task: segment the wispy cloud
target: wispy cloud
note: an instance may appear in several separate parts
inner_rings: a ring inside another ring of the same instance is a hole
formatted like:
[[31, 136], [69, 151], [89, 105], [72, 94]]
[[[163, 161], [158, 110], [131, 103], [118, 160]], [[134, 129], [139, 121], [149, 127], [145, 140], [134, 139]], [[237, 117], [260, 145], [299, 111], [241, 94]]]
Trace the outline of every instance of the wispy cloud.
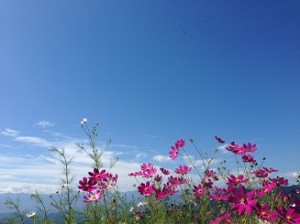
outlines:
[[18, 136], [14, 139], [19, 142], [34, 144], [33, 145], [42, 147], [47, 148], [51, 147], [53, 145], [50, 142], [42, 138], [33, 136]]
[[50, 127], [54, 127], [55, 125], [56, 124], [49, 122], [51, 121], [42, 120], [38, 122], [34, 125], [44, 129]]
[[11, 129], [7, 128], [3, 131], [1, 131], [1, 134], [6, 136], [13, 137], [17, 136], [19, 133], [18, 131]]
[[[40, 154], [30, 155], [31, 154], [23, 155], [17, 154], [1, 155], [0, 158], [1, 163], [0, 164], [0, 193], [10, 192], [15, 193], [19, 192], [32, 193], [36, 189], [42, 193], [52, 193], [60, 188], [60, 180], [63, 176], [61, 175], [62, 167], [56, 154], [49, 154], [48, 150], [41, 150]], [[52, 145], [58, 148], [64, 148], [67, 158], [74, 158], [72, 163], [70, 165], [71, 170], [75, 177], [74, 185], [75, 189], [79, 180], [88, 175], [88, 173], [92, 168], [92, 161], [84, 151], [80, 150], [76, 143], [77, 142], [85, 142], [87, 140], [71, 138], [64, 138], [60, 141], [55, 142], [47, 139], [47, 137], [43, 138], [36, 136], [18, 136], [19, 132], [11, 129], [6, 129], [3, 131], [5, 136], [11, 137], [13, 141], [24, 143], [23, 148], [29, 147], [33, 145], [37, 147], [49, 149]], [[133, 181], [127, 174], [140, 168], [140, 164], [130, 161], [126, 161], [121, 158], [112, 168], [110, 172], [119, 176], [118, 185], [120, 190], [123, 191], [134, 190]], [[112, 161], [121, 156], [124, 148], [128, 148], [135, 149], [133, 154], [132, 150], [128, 150], [125, 154], [132, 154], [133, 159], [136, 154], [136, 147], [122, 144], [116, 144], [113, 151], [106, 149], [101, 157], [103, 168], [108, 170]], [[99, 150], [102, 149], [100, 145]]]
[[138, 159], [147, 157], [148, 154], [146, 153], [136, 153], [135, 155], [135, 159]]
[[168, 156], [160, 155], [156, 155], [154, 156], [153, 156], [152, 160], [153, 158], [153, 160], [161, 163], [165, 162], [170, 161], [170, 157]]

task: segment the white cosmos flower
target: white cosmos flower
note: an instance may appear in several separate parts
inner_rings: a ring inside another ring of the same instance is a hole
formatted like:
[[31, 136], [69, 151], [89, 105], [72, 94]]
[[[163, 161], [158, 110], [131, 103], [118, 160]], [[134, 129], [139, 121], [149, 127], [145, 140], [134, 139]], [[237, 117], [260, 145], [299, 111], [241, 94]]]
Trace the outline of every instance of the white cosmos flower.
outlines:
[[36, 211], [32, 211], [27, 213], [26, 212], [26, 216], [29, 218], [33, 218], [36, 214]]
[[87, 122], [87, 118], [83, 118], [81, 122], [79, 123], [82, 125], [86, 124]]
[[147, 202], [139, 202], [137, 205], [137, 207], [139, 207], [147, 205]]

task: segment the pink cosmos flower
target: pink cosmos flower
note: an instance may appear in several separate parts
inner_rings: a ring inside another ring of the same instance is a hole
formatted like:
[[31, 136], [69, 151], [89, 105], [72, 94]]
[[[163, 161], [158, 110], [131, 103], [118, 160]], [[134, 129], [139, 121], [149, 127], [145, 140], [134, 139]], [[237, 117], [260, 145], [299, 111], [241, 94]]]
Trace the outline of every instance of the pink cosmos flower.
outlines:
[[233, 152], [235, 154], [242, 155], [246, 153], [247, 151], [246, 147], [245, 149], [244, 146], [240, 146], [236, 144], [233, 142], [232, 141], [230, 145], [226, 147], [227, 150]]
[[203, 186], [203, 187], [208, 188], [212, 188], [213, 187], [213, 183], [215, 183], [209, 178], [205, 177], [201, 182]]
[[238, 185], [243, 183], [247, 183], [249, 179], [249, 178], [244, 179], [243, 175], [238, 175], [240, 176], [236, 177], [234, 175], [230, 175], [232, 176], [228, 177], [228, 184], [234, 185]]
[[173, 146], [172, 146], [170, 151], [169, 153], [170, 159], [171, 157], [174, 161], [178, 156], [179, 152], [179, 147]]
[[263, 181], [262, 183], [263, 189], [257, 189], [256, 197], [257, 195], [257, 197], [261, 197], [269, 193], [275, 189], [276, 188], [276, 184], [275, 182]]
[[143, 172], [141, 171], [137, 171], [139, 172], [134, 172], [127, 174], [130, 176], [142, 176], [143, 174]]
[[251, 152], [252, 153], [256, 151], [257, 149], [256, 144], [253, 144], [249, 143], [247, 144], [243, 144], [243, 147], [248, 151], [246, 152]]
[[102, 194], [101, 191], [97, 191], [96, 193], [89, 193], [88, 196], [84, 196], [84, 202], [89, 203], [93, 202], [94, 201], [98, 201], [102, 198]]
[[160, 189], [156, 190], [156, 198], [159, 199], [165, 199], [167, 196], [172, 195], [178, 192], [178, 190], [175, 190], [175, 189], [171, 187], [166, 184], [164, 184], [164, 186], [162, 190]]
[[158, 190], [156, 190], [156, 194], [155, 195], [157, 199], [165, 199], [168, 195], [166, 191]]
[[116, 186], [118, 178], [118, 177], [117, 173], [114, 177], [111, 173], [107, 173], [107, 178], [106, 176], [105, 182], [106, 182], [108, 187], [111, 187]]
[[144, 178], [148, 178], [153, 176], [155, 175], [157, 170], [156, 169], [151, 163], [145, 164], [146, 163], [142, 164], [141, 169], [143, 173], [142, 175]]
[[280, 218], [286, 223], [291, 224], [289, 223], [298, 224], [300, 223], [300, 213], [297, 213], [295, 209], [293, 208], [289, 208], [288, 210], [281, 205], [277, 210]]
[[216, 172], [212, 170], [206, 170], [205, 173], [206, 177], [211, 178], [215, 179], [213, 180], [218, 180]]
[[223, 215], [218, 217], [210, 222], [210, 224], [214, 224], [225, 223], [232, 223], [232, 221], [230, 217], [231, 217], [231, 214], [230, 213], [226, 213]]
[[96, 186], [97, 182], [94, 180], [93, 179], [84, 177], [83, 179], [79, 181], [80, 186], [79, 184], [78, 188], [84, 191], [91, 192], [97, 188]]
[[256, 177], [260, 178], [264, 178], [268, 177], [269, 173], [274, 172], [275, 172], [279, 171], [272, 168], [268, 168], [264, 167], [261, 169], [259, 169], [251, 173], [255, 174]]
[[181, 164], [179, 167], [175, 169], [175, 171], [178, 175], [179, 174], [183, 175], [189, 173], [192, 169], [192, 167], [189, 167], [185, 165], [182, 166]]
[[281, 201], [282, 200], [287, 203], [291, 200], [292, 196], [291, 194], [286, 194], [282, 192], [279, 192], [278, 195], [278, 199], [279, 197]]
[[216, 201], [228, 201], [230, 197], [230, 196], [226, 190], [227, 189], [216, 188], [214, 193], [212, 195], [211, 193], [211, 198]]
[[220, 138], [221, 137], [215, 136], [215, 138], [218, 142], [219, 143], [224, 144], [226, 142]]
[[199, 184], [196, 186], [194, 186], [193, 192], [199, 197], [200, 197], [206, 193], [206, 189], [201, 186], [203, 185]]
[[185, 141], [182, 139], [180, 139], [176, 141], [175, 146], [179, 148], [182, 147], [186, 146], [185, 145]]
[[161, 182], [162, 180], [162, 176], [158, 175], [157, 174], [154, 178], [155, 181], [157, 182]]
[[138, 190], [143, 196], [148, 197], [146, 196], [150, 196], [155, 192], [155, 188], [154, 184], [150, 184], [150, 182], [148, 181], [145, 183], [141, 183], [139, 187], [138, 185]]
[[105, 180], [105, 179], [107, 175], [106, 170], [104, 170], [104, 169], [99, 172], [100, 171], [96, 168], [94, 168], [93, 172], [88, 172], [90, 176], [91, 179], [98, 182], [98, 181], [102, 181]]
[[184, 184], [188, 181], [186, 179], [178, 177], [169, 176], [168, 179], [168, 183], [167, 181], [168, 186], [173, 187], [171, 188], [176, 188], [178, 186], [182, 184]]
[[242, 156], [242, 158], [243, 162], [248, 163], [256, 163], [256, 161], [252, 155], [250, 154], [246, 154]]
[[270, 206], [268, 205], [260, 206], [262, 205], [258, 204], [257, 205], [255, 208], [255, 210], [260, 219], [268, 222], [275, 222], [279, 221], [279, 218], [277, 216], [277, 212], [275, 211], [270, 211]]
[[169, 175], [171, 173], [169, 171], [161, 167], [160, 169], [163, 174], [165, 175]]
[[167, 196], [175, 194], [179, 192], [179, 191], [175, 189], [177, 188], [172, 187], [169, 183], [165, 183], [167, 184], [164, 184], [162, 191]]
[[270, 178], [271, 181], [276, 183], [277, 188], [278, 187], [283, 186], [287, 186], [288, 184], [288, 179], [286, 179], [282, 177], [279, 177], [275, 178]]
[[255, 206], [256, 206], [257, 202], [255, 199], [254, 201], [255, 191], [251, 191], [248, 195], [246, 192], [246, 190], [244, 186], [242, 185], [241, 184], [239, 188], [233, 188], [232, 191], [232, 195], [228, 201], [232, 203], [231, 209], [234, 211], [238, 210], [238, 215], [240, 216], [244, 214], [245, 212], [250, 215], [252, 214], [252, 211]]

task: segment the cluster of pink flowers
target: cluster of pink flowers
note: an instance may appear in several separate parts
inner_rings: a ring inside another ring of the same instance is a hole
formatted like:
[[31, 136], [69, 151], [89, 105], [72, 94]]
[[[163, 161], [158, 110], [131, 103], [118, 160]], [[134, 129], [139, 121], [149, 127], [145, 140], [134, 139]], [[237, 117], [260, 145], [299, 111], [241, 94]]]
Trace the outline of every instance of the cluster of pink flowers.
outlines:
[[[130, 176], [136, 176], [134, 177], [140, 176], [147, 180], [145, 183], [141, 183], [138, 187], [138, 190], [142, 196], [148, 197], [154, 195], [158, 199], [163, 199], [170, 195], [174, 194], [178, 192], [177, 187], [188, 182], [186, 180], [183, 176], [192, 170], [192, 167], [183, 166], [179, 166], [175, 171], [180, 177], [175, 177], [169, 174], [171, 172], [166, 169], [161, 167], [160, 170], [162, 175], [158, 174], [156, 169], [151, 163], [145, 164], [145, 163], [141, 165], [141, 170], [139, 171], [128, 174]], [[163, 176], [167, 176], [167, 182], [162, 185]]]
[[79, 185], [78, 187], [79, 189], [88, 193], [85, 197], [84, 195], [84, 201], [90, 203], [88, 202], [99, 201], [102, 197], [104, 192], [110, 188], [116, 186], [118, 178], [118, 174], [114, 175], [108, 172], [104, 169], [100, 171], [96, 168], [94, 168], [93, 172], [88, 172], [89, 176], [90, 177], [85, 177], [81, 180], [79, 181]]
[[[261, 183], [261, 187], [247, 190], [244, 185], [249, 182], [249, 178], [246, 178], [242, 175], [235, 176], [231, 174], [227, 179], [227, 188], [222, 188], [214, 187], [209, 193], [214, 201], [222, 201], [230, 203], [231, 211], [224, 214], [211, 221], [211, 224], [226, 223], [232, 223], [231, 215], [236, 212], [240, 217], [246, 213], [249, 215], [256, 215], [261, 220], [270, 223], [277, 222], [280, 220], [286, 223], [296, 223], [300, 224], [300, 208], [299, 192], [295, 191], [295, 195], [287, 195], [283, 193], [276, 194], [275, 200], [271, 202], [273, 206], [270, 206], [265, 200], [266, 195], [271, 192], [276, 192], [282, 186], [288, 185], [288, 180], [282, 177], [272, 178], [268, 177], [270, 173], [279, 171], [272, 168], [262, 167], [264, 168], [258, 168], [250, 173], [254, 175], [251, 179], [258, 178], [262, 179]], [[240, 146], [232, 142], [226, 149], [237, 155], [240, 155], [243, 162], [246, 163], [256, 163], [253, 156], [245, 153], [252, 153], [257, 150], [256, 145], [250, 143]], [[285, 206], [280, 203], [285, 200], [290, 203], [284, 203]], [[222, 140], [222, 144], [226, 142]]]
[[[254, 169], [245, 176], [241, 174], [237, 175], [229, 175], [227, 178], [226, 187], [218, 187], [215, 183], [219, 179], [216, 172], [208, 169], [204, 171], [204, 175], [198, 185], [194, 185], [192, 190], [195, 198], [200, 198], [204, 196], [211, 198], [211, 200], [222, 203], [223, 202], [229, 204], [231, 210], [223, 213], [210, 222], [210, 224], [227, 223], [233, 223], [233, 215], [243, 216], [245, 214], [250, 215], [254, 215], [260, 220], [272, 223], [273, 222], [284, 221], [284, 223], [300, 223], [300, 202], [299, 197], [278, 193], [272, 202], [274, 206], [270, 206], [265, 200], [266, 195], [273, 192], [277, 192], [280, 187], [288, 185], [288, 180], [282, 177], [270, 178], [269, 174], [279, 171], [272, 168], [258, 167], [253, 155], [257, 148], [255, 144], [250, 143], [239, 145], [232, 142], [225, 148], [240, 157], [245, 164], [250, 163]], [[141, 183], [138, 187], [138, 191], [145, 197], [155, 195], [157, 199], [163, 199], [167, 196], [178, 192], [177, 187], [183, 184], [187, 183], [187, 179], [183, 176], [191, 171], [192, 167], [182, 165], [174, 170], [180, 177], [169, 176], [167, 182], [162, 186], [154, 180], [161, 180], [156, 173], [156, 168], [151, 164], [143, 164], [140, 171], [128, 175], [131, 176], [141, 176], [145, 178], [154, 177], [154, 179], [149, 180], [145, 183]], [[169, 154], [172, 159], [177, 159], [181, 147], [184, 147], [185, 141], [180, 138], [171, 149]], [[248, 189], [246, 187], [248, 183], [258, 177], [261, 187]], [[160, 169], [165, 176], [171, 173], [162, 167]], [[215, 137], [218, 143], [225, 144], [224, 140], [216, 136]], [[280, 203], [286, 201], [285, 206]], [[288, 203], [286, 202], [292, 202], [292, 205]], [[300, 189], [297, 194], [299, 196]]]
[[[237, 217], [248, 216], [255, 216], [259, 221], [270, 223], [277, 223], [300, 224], [300, 189], [295, 190], [293, 194], [285, 194], [280, 191], [280, 187], [288, 185], [288, 180], [282, 177], [270, 178], [271, 174], [278, 171], [276, 169], [258, 166], [253, 154], [257, 149], [257, 145], [250, 143], [238, 145], [234, 141], [226, 146], [227, 150], [235, 154], [236, 158], [244, 163], [244, 167], [251, 167], [247, 172], [234, 174], [226, 173], [227, 176], [219, 174], [209, 166], [205, 167], [203, 175], [199, 175], [200, 181], [196, 184], [189, 182], [188, 174], [194, 169], [199, 174], [197, 168], [193, 166], [181, 165], [174, 169], [174, 173], [162, 167], [158, 168], [151, 163], [143, 163], [140, 170], [128, 174], [129, 176], [140, 177], [145, 181], [138, 184], [137, 189], [142, 196], [156, 200], [160, 200], [165, 199], [169, 196], [180, 192], [180, 189], [186, 189], [181, 185], [184, 185], [190, 189], [195, 204], [199, 203], [203, 197], [208, 198], [210, 202], [218, 204], [226, 204], [228, 209], [218, 210], [219, 206], [214, 212], [215, 218], [210, 220], [210, 224], [226, 223], [236, 223]], [[94, 171], [89, 173], [89, 177], [85, 177], [79, 181], [79, 189], [88, 193], [84, 198], [85, 202], [99, 201], [103, 195], [103, 192], [109, 188], [116, 185], [118, 177], [111, 174], [103, 170], [94, 169]], [[182, 139], [176, 141], [169, 152], [170, 158], [174, 160], [178, 157], [181, 148], [185, 154], [185, 141]], [[225, 179], [225, 183], [223, 187], [217, 185], [220, 176]], [[137, 209], [134, 215], [142, 220], [143, 214]], [[222, 138], [214, 136], [218, 143], [222, 144], [226, 144]], [[269, 200], [272, 193], [272, 201]]]

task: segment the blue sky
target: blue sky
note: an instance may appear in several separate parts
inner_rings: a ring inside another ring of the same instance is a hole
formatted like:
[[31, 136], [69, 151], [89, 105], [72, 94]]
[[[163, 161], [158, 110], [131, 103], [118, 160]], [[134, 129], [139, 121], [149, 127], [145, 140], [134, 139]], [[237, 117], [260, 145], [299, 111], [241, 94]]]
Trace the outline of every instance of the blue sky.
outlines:
[[[257, 159], [267, 156], [266, 166], [280, 169], [279, 175], [283, 175], [294, 181], [293, 174], [299, 172], [300, 98], [300, 1], [294, 1], [81, 1], [0, 1], [0, 99], [1, 105], [0, 128], [0, 192], [29, 192], [37, 189], [48, 193], [60, 185], [56, 158], [47, 150], [52, 146], [65, 147], [70, 156], [75, 156], [74, 169], [77, 178], [81, 178], [90, 168], [89, 161], [77, 149], [75, 143], [85, 141], [86, 137], [80, 126], [81, 119], [87, 117], [89, 126], [99, 122], [99, 148], [110, 138], [113, 142], [103, 157], [106, 162], [115, 157], [121, 158], [114, 169], [120, 176], [119, 186], [124, 190], [130, 189], [133, 181], [126, 176], [127, 172], [138, 171], [140, 163], [149, 162], [172, 169], [183, 162], [182, 158], [175, 162], [167, 159], [170, 146], [179, 138], [187, 139], [193, 138], [200, 149], [211, 153], [216, 146], [214, 135], [239, 143], [253, 142], [258, 145]], [[227, 158], [233, 164], [232, 157], [222, 151], [217, 159]], [[194, 156], [193, 148], [187, 145], [187, 150]]]

